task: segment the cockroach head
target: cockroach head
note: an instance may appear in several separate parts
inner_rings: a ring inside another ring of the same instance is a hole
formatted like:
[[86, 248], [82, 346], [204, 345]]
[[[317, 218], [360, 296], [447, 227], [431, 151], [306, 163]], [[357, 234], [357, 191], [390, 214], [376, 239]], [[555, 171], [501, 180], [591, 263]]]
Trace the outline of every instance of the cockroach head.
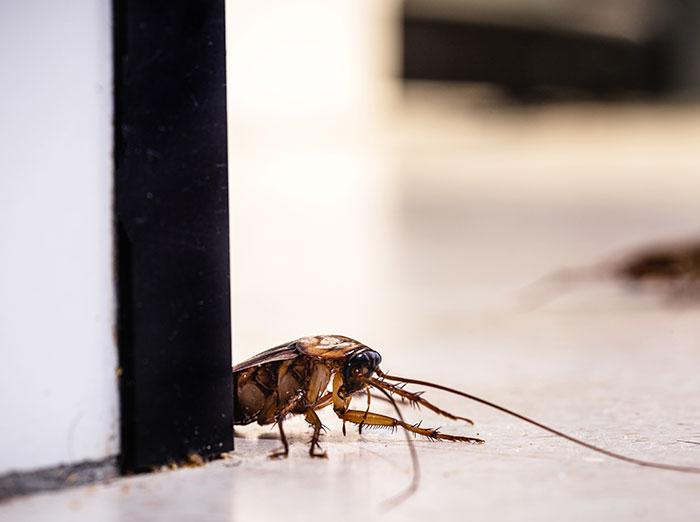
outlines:
[[366, 379], [370, 378], [378, 368], [382, 359], [379, 353], [367, 347], [364, 347], [349, 356], [343, 368], [343, 380], [346, 394], [351, 394], [366, 387]]

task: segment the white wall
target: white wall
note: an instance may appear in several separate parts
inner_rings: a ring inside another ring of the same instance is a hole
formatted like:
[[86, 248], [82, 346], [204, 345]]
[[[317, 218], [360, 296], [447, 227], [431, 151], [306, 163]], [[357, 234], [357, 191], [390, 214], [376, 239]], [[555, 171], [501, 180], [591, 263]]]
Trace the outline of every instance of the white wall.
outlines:
[[[361, 339], [374, 338], [367, 328], [385, 297], [377, 294], [377, 277], [387, 277], [382, 268], [388, 261], [384, 244], [391, 198], [386, 192], [395, 189], [382, 151], [388, 148], [377, 143], [378, 130], [395, 101], [394, 61], [396, 56], [398, 0], [226, 0], [229, 155], [231, 210], [234, 362], [238, 362], [269, 346], [313, 332], [349, 332]], [[332, 262], [299, 245], [317, 245], [343, 252]], [[295, 252], [294, 256], [280, 256], [280, 252]]]
[[28, 470], [114, 455], [118, 450], [118, 402], [115, 370], [117, 363], [113, 326], [115, 321], [111, 235], [112, 139], [111, 9], [109, 0], [1, 0], [0, 11], [0, 474], [13, 470]]

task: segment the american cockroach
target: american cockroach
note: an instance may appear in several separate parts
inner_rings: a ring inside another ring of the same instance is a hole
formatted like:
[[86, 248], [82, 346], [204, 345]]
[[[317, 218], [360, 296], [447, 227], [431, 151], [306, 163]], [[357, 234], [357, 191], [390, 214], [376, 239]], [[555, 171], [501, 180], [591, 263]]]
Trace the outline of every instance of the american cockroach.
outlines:
[[[323, 426], [315, 411], [331, 405], [335, 413], [343, 422], [343, 434], [346, 422], [368, 427], [402, 428], [406, 434], [414, 468], [413, 482], [400, 498], [412, 493], [418, 485], [418, 460], [409, 432], [430, 439], [479, 444], [485, 441], [479, 438], [447, 434], [435, 428], [426, 428], [405, 422], [394, 396], [453, 420], [461, 420], [473, 425], [472, 420], [447, 412], [424, 398], [421, 392], [410, 392], [403, 387], [408, 384], [430, 387], [457, 395], [493, 408], [598, 453], [626, 462], [642, 466], [689, 473], [700, 473], [700, 467], [665, 464], [633, 458], [596, 446], [529, 418], [497, 404], [450, 387], [426, 381], [386, 374], [380, 368], [381, 354], [354, 339], [338, 335], [321, 335], [301, 338], [265, 351], [233, 367], [234, 389], [234, 424], [243, 425], [255, 422], [261, 425], [277, 423], [283, 447], [269, 456], [273, 458], [286, 457], [290, 451], [282, 423], [288, 416], [302, 414], [313, 429], [309, 452], [312, 457], [327, 457], [318, 444]], [[370, 390], [375, 390], [394, 406], [398, 419], [370, 411]], [[350, 409], [350, 405], [353, 395], [367, 393], [367, 410]]]

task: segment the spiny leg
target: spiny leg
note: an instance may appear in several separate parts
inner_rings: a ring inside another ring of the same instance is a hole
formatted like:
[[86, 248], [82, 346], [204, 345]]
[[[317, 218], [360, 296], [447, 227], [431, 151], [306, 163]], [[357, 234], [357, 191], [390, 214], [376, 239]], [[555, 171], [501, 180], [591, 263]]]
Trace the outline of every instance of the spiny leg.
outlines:
[[277, 422], [279, 428], [280, 436], [283, 445], [282, 449], [272, 453], [267, 457], [273, 459], [282, 458], [287, 458], [289, 453], [289, 447], [286, 436], [283, 429], [283, 419], [278, 417]]
[[[369, 390], [360, 393], [371, 394], [372, 401], [373, 400], [381, 401], [388, 404], [391, 404], [391, 400], [384, 396], [369, 392]], [[405, 401], [401, 401], [401, 402], [396, 403], [398, 407], [402, 408], [402, 409], [408, 406], [406, 402]]]
[[[371, 394], [369, 390], [369, 389], [366, 390], [367, 402], [367, 407], [365, 411], [365, 416], [369, 413], [371, 402], [372, 395]], [[363, 422], [358, 425], [358, 433], [362, 435], [362, 430], [364, 423], [365, 422]]]
[[373, 385], [377, 386], [408, 400], [412, 404], [420, 405], [438, 414], [453, 420], [462, 420], [472, 425], [475, 423], [471, 420], [464, 417], [458, 416], [449, 412], [445, 411], [426, 400], [421, 397], [422, 392], [410, 392], [398, 386], [390, 384], [380, 380], [372, 378], [370, 380]]
[[402, 427], [408, 431], [416, 434], [424, 436], [432, 440], [445, 440], [458, 442], [481, 443], [486, 442], [481, 439], [440, 433], [438, 429], [434, 428], [422, 428], [418, 425], [412, 425], [388, 416], [371, 412], [365, 412], [358, 410], [347, 410], [344, 412], [338, 412], [338, 416], [345, 421], [372, 427], [386, 427], [391, 428]]
[[[391, 400], [384, 396], [371, 393], [372, 400], [376, 400], [384, 402], [391, 405], [392, 401]], [[405, 408], [409, 406], [404, 402], [398, 402], [394, 401], [394, 404], [399, 408], [403, 410]], [[369, 390], [366, 392], [369, 394]], [[359, 428], [361, 431], [361, 426]]]
[[305, 419], [312, 426], [314, 430], [311, 442], [310, 443], [309, 455], [312, 457], [327, 458], [327, 455], [325, 451], [316, 452], [316, 448], [321, 449], [319, 442], [320, 432], [323, 426], [318, 416], [315, 412], [313, 408], [308, 408], [305, 413]]

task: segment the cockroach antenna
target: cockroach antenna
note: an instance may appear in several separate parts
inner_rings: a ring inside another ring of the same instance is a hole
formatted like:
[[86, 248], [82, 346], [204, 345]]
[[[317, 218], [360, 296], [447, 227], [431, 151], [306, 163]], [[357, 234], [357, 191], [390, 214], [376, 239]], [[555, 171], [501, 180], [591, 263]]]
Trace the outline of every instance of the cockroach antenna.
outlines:
[[460, 396], [492, 408], [517, 418], [523, 421], [590, 450], [607, 456], [611, 458], [640, 466], [673, 471], [687, 473], [700, 474], [700, 467], [667, 464], [639, 459], [620, 454], [592, 444], [548, 426], [509, 409], [481, 398], [456, 389], [427, 381], [386, 374], [379, 369], [375, 369], [376, 374], [383, 379], [422, 386], [430, 387]]
[[[411, 457], [413, 473], [412, 480], [408, 487], [403, 491], [393, 497], [386, 500], [381, 504], [387, 512], [397, 506], [414, 493], [418, 488], [420, 481], [420, 469], [418, 456], [408, 430], [404, 429], [404, 433], [407, 441]], [[399, 408], [392, 396], [388, 392], [372, 383], [369, 384], [379, 390], [391, 403], [401, 422], [406, 423]]]

